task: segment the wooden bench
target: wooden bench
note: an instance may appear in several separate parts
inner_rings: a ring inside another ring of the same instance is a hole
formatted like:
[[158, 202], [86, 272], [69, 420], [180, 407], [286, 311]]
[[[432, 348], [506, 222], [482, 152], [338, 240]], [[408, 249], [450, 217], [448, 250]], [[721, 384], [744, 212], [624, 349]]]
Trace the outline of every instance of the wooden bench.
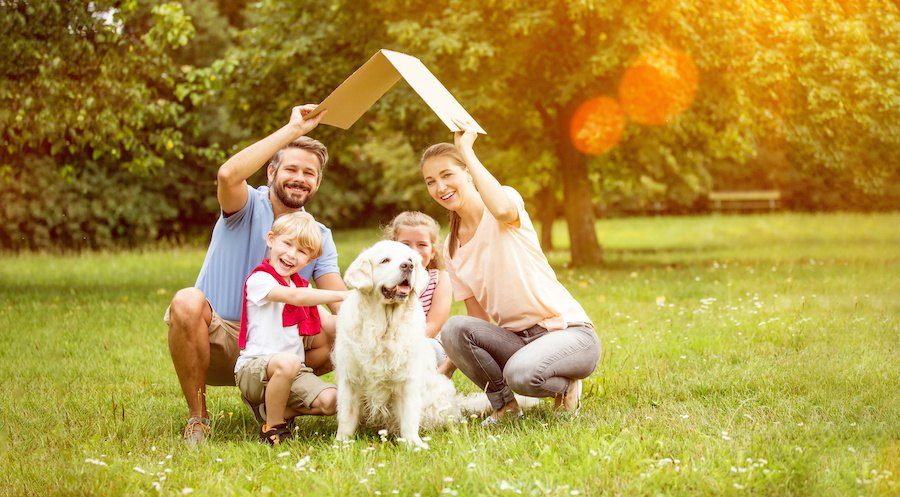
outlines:
[[714, 209], [718, 211], [724, 208], [739, 209], [763, 209], [768, 208], [769, 212], [775, 210], [781, 197], [781, 192], [777, 190], [757, 190], [755, 191], [715, 191], [709, 193], [708, 198]]

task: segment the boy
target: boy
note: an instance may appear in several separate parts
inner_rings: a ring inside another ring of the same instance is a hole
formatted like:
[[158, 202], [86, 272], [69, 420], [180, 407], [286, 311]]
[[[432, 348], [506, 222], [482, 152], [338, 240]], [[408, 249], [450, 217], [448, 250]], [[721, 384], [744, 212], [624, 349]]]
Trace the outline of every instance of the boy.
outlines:
[[309, 288], [309, 282], [299, 276], [298, 271], [321, 254], [322, 246], [320, 229], [311, 215], [305, 212], [292, 212], [276, 219], [266, 237], [269, 255], [247, 278], [244, 288], [244, 302], [239, 339], [240, 355], [235, 366], [235, 379], [244, 401], [263, 422], [259, 440], [275, 446], [291, 436], [285, 421], [299, 415], [333, 415], [336, 410], [336, 387], [320, 379], [304, 362], [304, 341], [319, 333], [324, 320], [333, 320], [334, 316], [327, 314], [320, 316], [316, 307], [342, 301], [349, 292]]

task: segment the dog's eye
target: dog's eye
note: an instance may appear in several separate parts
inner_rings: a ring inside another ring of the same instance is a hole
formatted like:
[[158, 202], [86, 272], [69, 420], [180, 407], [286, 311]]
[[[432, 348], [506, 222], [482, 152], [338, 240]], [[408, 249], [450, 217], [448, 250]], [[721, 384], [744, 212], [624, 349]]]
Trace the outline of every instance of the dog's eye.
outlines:
[[390, 258], [385, 258], [379, 263], [381, 264], [385, 264], [389, 262], [390, 262]]

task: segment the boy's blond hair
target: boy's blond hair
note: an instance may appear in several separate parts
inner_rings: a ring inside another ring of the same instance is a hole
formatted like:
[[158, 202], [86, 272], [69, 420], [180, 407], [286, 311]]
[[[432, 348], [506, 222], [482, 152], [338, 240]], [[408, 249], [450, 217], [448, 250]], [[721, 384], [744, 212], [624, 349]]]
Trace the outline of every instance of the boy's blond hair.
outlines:
[[306, 212], [299, 211], [282, 215], [274, 221], [271, 230], [275, 237], [288, 234], [299, 247], [307, 253], [311, 260], [319, 257], [322, 252], [322, 241], [320, 229], [313, 216]]
[[412, 228], [423, 227], [428, 230], [434, 253], [427, 269], [443, 269], [442, 249], [439, 241], [440, 233], [440, 226], [438, 222], [428, 215], [418, 211], [406, 211], [397, 215], [388, 225], [384, 227], [384, 234], [387, 239], [393, 240], [397, 240], [398, 233], [401, 228]]

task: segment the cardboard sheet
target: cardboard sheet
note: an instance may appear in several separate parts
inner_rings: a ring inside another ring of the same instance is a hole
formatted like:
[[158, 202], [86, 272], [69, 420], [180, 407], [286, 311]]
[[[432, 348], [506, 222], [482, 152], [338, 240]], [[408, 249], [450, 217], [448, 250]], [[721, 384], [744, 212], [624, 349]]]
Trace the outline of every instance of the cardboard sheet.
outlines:
[[381, 49], [342, 83], [311, 112], [305, 118], [313, 117], [323, 110], [328, 109], [328, 113], [321, 122], [347, 130], [380, 98], [401, 78], [405, 80], [452, 132], [460, 130], [451, 120], [455, 117], [473, 122], [478, 133], [487, 134], [483, 129], [419, 59], [402, 53]]

